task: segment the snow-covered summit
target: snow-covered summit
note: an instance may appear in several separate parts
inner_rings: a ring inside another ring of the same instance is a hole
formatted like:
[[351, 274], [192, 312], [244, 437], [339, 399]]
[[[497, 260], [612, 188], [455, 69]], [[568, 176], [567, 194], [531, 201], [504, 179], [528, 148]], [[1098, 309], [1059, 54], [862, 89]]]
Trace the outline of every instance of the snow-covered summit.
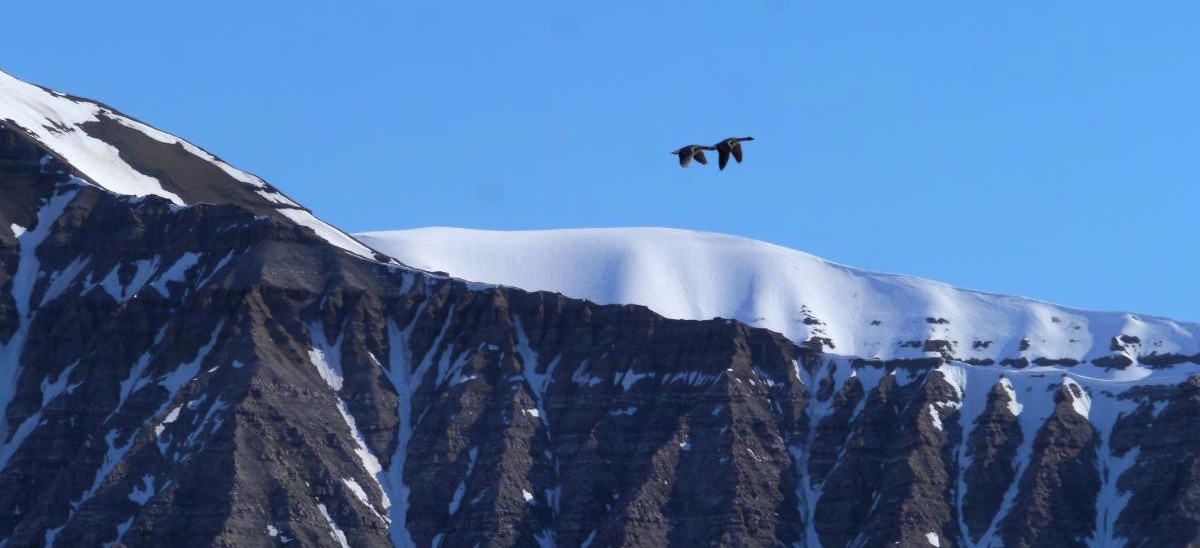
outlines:
[[[239, 203], [260, 211], [275, 213], [310, 228], [327, 241], [360, 256], [373, 258], [373, 251], [319, 219], [258, 177], [233, 167], [192, 143], [156, 129], [100, 103], [64, 94], [24, 82], [0, 70], [0, 124], [15, 128], [36, 141], [76, 171], [84, 181], [118, 194], [136, 196], [159, 196], [180, 205], [200, 203]], [[149, 169], [139, 170], [139, 164], [152, 165], [157, 172], [148, 173]]]
[[711, 233], [659, 228], [588, 229], [504, 232], [446, 228], [422, 229], [357, 234], [359, 240], [414, 267], [447, 271], [456, 277], [535, 290], [549, 290], [602, 303], [640, 303], [667, 317], [690, 319], [733, 318], [780, 332], [798, 342], [809, 341], [832, 353], [885, 360], [945, 356], [973, 363], [1020, 367], [1071, 367], [1075, 372], [1119, 379], [1143, 378], [1155, 367], [1200, 362], [1200, 325], [1128, 313], [1082, 311], [1024, 298], [972, 291], [910, 276], [873, 273], [839, 265], [802, 252], [754, 240]]

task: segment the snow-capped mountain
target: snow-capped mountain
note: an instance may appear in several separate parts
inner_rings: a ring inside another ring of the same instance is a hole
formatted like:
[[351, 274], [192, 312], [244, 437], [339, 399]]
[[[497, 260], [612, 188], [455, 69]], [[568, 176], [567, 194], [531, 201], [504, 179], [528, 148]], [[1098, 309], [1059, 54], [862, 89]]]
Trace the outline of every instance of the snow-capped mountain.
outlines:
[[[776, 332], [729, 319], [670, 319], [639, 305], [598, 304], [561, 295], [458, 280], [408, 267], [331, 228], [263, 182], [188, 144], [102, 105], [1, 77], [0, 82], [0, 546], [889, 546], [1185, 546], [1200, 536], [1200, 375], [1195, 375], [1194, 327], [1164, 320], [1063, 310], [1022, 300], [968, 293], [927, 282], [859, 273], [791, 252], [723, 237], [603, 234], [613, 250], [566, 235], [576, 250], [560, 249], [561, 263], [530, 252], [521, 267], [553, 281], [560, 263], [581, 269], [564, 282], [587, 280], [593, 264], [630, 276], [629, 284], [592, 277], [607, 294], [547, 285], [601, 300], [628, 301], [650, 272], [669, 281], [653, 306], [682, 318], [725, 315], [775, 327]], [[408, 254], [413, 263], [471, 277], [466, 269]], [[673, 260], [663, 267], [629, 252], [631, 243]], [[1054, 337], [1061, 327], [1091, 337], [1086, 345]], [[779, 276], [774, 270], [794, 266], [815, 282]], [[468, 247], [489, 237], [472, 234], [443, 247]], [[908, 336], [921, 348], [890, 344]]]
[[780, 332], [796, 342], [808, 342], [834, 354], [887, 361], [941, 356], [971, 364], [1017, 368], [1068, 369], [1083, 375], [1119, 380], [1140, 380], [1165, 365], [1200, 364], [1200, 325], [1137, 314], [1075, 310], [1025, 298], [970, 291], [915, 277], [874, 273], [843, 266], [801, 252], [758, 241], [719, 234], [660, 228], [626, 228], [525, 231], [487, 231], [451, 228], [424, 228], [356, 234], [357, 239], [410, 265], [467, 279], [535, 290], [553, 291], [603, 304], [642, 304], [667, 317], [685, 319], [731, 318]]
[[[934, 430], [954, 429], [955, 446], [942, 448], [960, 467], [934, 482], [954, 500], [945, 529], [927, 532], [927, 545], [997, 546], [1004, 545], [1122, 545], [1130, 526], [1119, 521], [1140, 511], [1130, 507], [1136, 483], [1139, 446], [1126, 440], [1137, 424], [1153, 423], [1168, 404], [1154, 396], [1200, 372], [1200, 325], [1137, 314], [1075, 310], [1025, 298], [966, 290], [914, 277], [862, 271], [768, 243], [719, 234], [659, 228], [490, 231], [440, 227], [356, 234], [357, 239], [410, 265], [473, 280], [563, 294], [604, 304], [640, 304], [669, 317], [685, 319], [730, 318], [780, 332], [827, 357], [804, 381], [806, 386], [821, 386], [829, 400], [809, 407], [809, 451], [820, 444], [821, 430], [847, 418], [850, 434], [836, 456], [819, 451], [796, 455], [809, 469], [809, 485], [801, 485], [798, 498], [823, 502], [860, 487], [862, 468], [854, 458], [892, 458], [887, 452], [853, 447], [883, 433], [875, 429], [885, 416], [864, 421], [866, 413], [901, 413], [908, 401], [890, 408], [882, 402], [910, 385], [915, 370], [937, 370], [950, 387], [926, 407]], [[1085, 510], [1070, 518], [1023, 510], [1062, 497], [1031, 487], [1033, 473], [1056, 478], [1062, 474], [1095, 473], [1082, 490]], [[834, 545], [868, 545], [861, 535], [821, 527], [821, 507], [800, 504], [809, 544], [818, 538]], [[1032, 519], [1075, 531], [1051, 541], [1011, 531], [1015, 520]], [[853, 504], [836, 503], [837, 507], [854, 512]], [[950, 410], [956, 425], [945, 426]], [[1067, 435], [1051, 442], [1049, 435]]]
[[264, 214], [281, 215], [313, 230], [326, 241], [363, 257], [375, 258], [374, 252], [319, 219], [258, 177], [235, 168], [193, 144], [158, 130], [100, 103], [57, 92], [21, 81], [0, 70], [0, 119], [39, 142], [51, 156], [71, 167], [79, 178], [98, 187], [123, 195], [162, 197], [177, 205], [234, 203]]

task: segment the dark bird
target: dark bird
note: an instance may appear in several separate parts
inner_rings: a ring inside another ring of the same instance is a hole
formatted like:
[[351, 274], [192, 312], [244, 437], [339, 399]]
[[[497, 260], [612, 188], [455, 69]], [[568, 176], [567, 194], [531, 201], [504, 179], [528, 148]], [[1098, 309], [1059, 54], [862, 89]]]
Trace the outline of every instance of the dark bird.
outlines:
[[707, 147], [708, 150], [716, 149], [719, 153], [719, 167], [722, 171], [727, 165], [730, 155], [740, 164], [743, 158], [741, 142], [754, 140], [753, 137], [732, 138], [732, 137], [723, 140], [712, 147]]
[[691, 144], [670, 153], [678, 155], [680, 166], [684, 168], [688, 167], [693, 159], [703, 165], [707, 165], [707, 160], [704, 154], [703, 150], [716, 150], [712, 147]]

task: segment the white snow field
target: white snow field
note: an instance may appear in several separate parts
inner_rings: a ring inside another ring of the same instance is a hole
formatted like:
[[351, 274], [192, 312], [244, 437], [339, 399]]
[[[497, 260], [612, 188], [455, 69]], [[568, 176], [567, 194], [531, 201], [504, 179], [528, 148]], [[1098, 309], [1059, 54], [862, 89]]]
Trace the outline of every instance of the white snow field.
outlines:
[[1102, 369], [1083, 362], [1112, 354], [1113, 337], [1125, 336], [1120, 351], [1134, 360], [1151, 354], [1192, 356], [1200, 353], [1200, 325], [1129, 313], [1081, 311], [1025, 298], [972, 291], [910, 276], [874, 273], [842, 266], [799, 251], [749, 239], [712, 233], [662, 228], [628, 228], [522, 231], [489, 231], [440, 227], [356, 234], [358, 240], [409, 265], [474, 281], [559, 293], [604, 304], [642, 304], [670, 318], [692, 319], [731, 318], [780, 332], [798, 343], [816, 336], [832, 340], [834, 354], [884, 359], [936, 356], [937, 352], [925, 352], [924, 341], [948, 341], [955, 359], [1001, 361], [1005, 358], [1075, 360], [1082, 363], [1070, 368], [1074, 373], [1115, 380], [1138, 380], [1154, 373], [1139, 362], [1120, 370]]

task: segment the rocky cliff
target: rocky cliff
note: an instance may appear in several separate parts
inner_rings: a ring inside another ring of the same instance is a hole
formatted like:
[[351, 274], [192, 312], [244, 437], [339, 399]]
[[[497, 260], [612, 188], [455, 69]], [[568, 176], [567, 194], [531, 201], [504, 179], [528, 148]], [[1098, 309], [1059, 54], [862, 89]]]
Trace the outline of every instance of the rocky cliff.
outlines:
[[1069, 369], [968, 364], [940, 354], [881, 360], [837, 355], [734, 320], [669, 320], [642, 306], [597, 304], [550, 293], [471, 283], [410, 268], [349, 239], [267, 185], [201, 150], [101, 105], [29, 86], [3, 75], [0, 91], [0, 543], [4, 546], [410, 546], [842, 546], [1109, 545], [1182, 546], [1200, 540], [1199, 381], [1187, 356], [1133, 382], [1089, 377]]

